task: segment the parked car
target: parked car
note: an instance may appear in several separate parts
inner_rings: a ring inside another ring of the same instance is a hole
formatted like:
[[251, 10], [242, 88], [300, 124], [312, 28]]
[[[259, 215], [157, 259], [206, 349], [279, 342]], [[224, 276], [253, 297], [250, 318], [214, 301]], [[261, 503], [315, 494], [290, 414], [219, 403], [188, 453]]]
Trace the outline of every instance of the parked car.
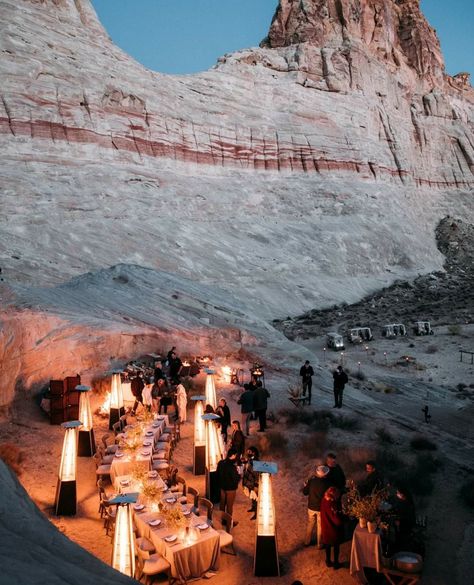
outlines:
[[349, 329], [347, 336], [348, 340], [352, 343], [362, 343], [368, 341], [372, 341], [373, 337], [370, 327], [358, 327]]
[[382, 331], [382, 336], [388, 338], [393, 338], [399, 336], [407, 336], [407, 331], [405, 325], [399, 323], [397, 324], [388, 324], [383, 326]]
[[345, 350], [345, 347], [342, 335], [332, 332], [327, 334], [326, 341], [327, 347], [336, 351]]
[[415, 334], [419, 336], [424, 335], [433, 335], [433, 331], [431, 327], [430, 322], [426, 321], [418, 321], [414, 323], [414, 325], [413, 330]]

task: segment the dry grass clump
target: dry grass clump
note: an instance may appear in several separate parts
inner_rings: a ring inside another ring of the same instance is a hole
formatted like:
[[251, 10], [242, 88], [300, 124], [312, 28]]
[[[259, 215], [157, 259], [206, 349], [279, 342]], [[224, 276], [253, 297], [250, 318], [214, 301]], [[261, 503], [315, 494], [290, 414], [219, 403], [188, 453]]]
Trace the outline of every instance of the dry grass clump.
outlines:
[[21, 465], [23, 461], [23, 452], [15, 445], [11, 443], [0, 443], [0, 457], [7, 466], [9, 466], [12, 471], [16, 473], [16, 475], [20, 476], [23, 470]]
[[462, 331], [462, 329], [461, 325], [457, 324], [452, 324], [448, 326], [448, 333], [453, 336], [460, 335]]
[[437, 449], [437, 445], [432, 441], [426, 437], [419, 435], [415, 435], [410, 441], [410, 448], [414, 451], [420, 451], [422, 450], [433, 451]]
[[316, 431], [327, 431], [332, 427], [350, 431], [357, 430], [361, 427], [361, 422], [358, 418], [346, 415], [334, 414], [328, 410], [309, 411], [302, 409], [283, 409], [279, 411], [280, 415], [285, 418], [287, 426], [295, 426], [299, 424], [310, 426]]
[[284, 418], [287, 426], [295, 426], [299, 424], [303, 424], [307, 425], [311, 424], [313, 417], [313, 412], [305, 410], [301, 408], [284, 408], [279, 411], [279, 415]]
[[395, 443], [395, 440], [392, 434], [384, 427], [378, 427], [375, 429], [375, 433], [377, 440], [377, 442], [382, 445], [391, 445]]
[[305, 434], [299, 445], [299, 452], [304, 454], [307, 457], [313, 459], [322, 459], [325, 452], [326, 452], [327, 440], [327, 433], [324, 431], [312, 431], [308, 434]]
[[288, 439], [286, 435], [276, 430], [272, 430], [258, 435], [257, 446], [261, 454], [266, 455], [286, 455], [288, 447]]
[[433, 354], [437, 352], [438, 352], [438, 346], [434, 344], [430, 344], [426, 349], [426, 353], [429, 354]]

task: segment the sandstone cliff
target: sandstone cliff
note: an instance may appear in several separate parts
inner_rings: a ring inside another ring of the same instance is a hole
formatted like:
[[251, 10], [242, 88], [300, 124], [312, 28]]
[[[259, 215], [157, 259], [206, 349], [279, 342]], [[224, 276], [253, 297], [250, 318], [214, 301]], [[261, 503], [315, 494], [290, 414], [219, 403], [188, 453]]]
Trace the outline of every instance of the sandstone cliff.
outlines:
[[[167, 76], [147, 70], [114, 46], [98, 21], [89, 0], [0, 0], [0, 145], [2, 153], [0, 243], [2, 275], [6, 283], [30, 286], [59, 284], [82, 273], [125, 262], [162, 270], [214, 287], [222, 300], [228, 295], [264, 319], [280, 317], [340, 301], [352, 301], [394, 280], [441, 268], [443, 259], [436, 247], [434, 231], [439, 219], [449, 213], [473, 221], [472, 190], [474, 183], [474, 93], [465, 78], [446, 77], [436, 35], [424, 19], [415, 0], [282, 0], [263, 46], [223, 56], [213, 70], [190, 76]], [[10, 347], [21, 353], [18, 336], [5, 335]]]

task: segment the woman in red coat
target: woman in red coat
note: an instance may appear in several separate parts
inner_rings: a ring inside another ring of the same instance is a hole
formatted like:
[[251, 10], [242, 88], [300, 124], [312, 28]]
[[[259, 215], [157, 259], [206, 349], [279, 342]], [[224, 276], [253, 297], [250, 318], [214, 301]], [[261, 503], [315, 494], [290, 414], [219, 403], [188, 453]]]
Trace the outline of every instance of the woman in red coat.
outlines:
[[[341, 495], [338, 489], [333, 486], [327, 489], [321, 502], [320, 514], [321, 526], [321, 542], [323, 543], [326, 553], [326, 566], [333, 566], [336, 570], [340, 568], [339, 557], [340, 544], [342, 543], [344, 534], [343, 520], [343, 516], [341, 508]], [[331, 563], [331, 548], [334, 547], [334, 561]]]

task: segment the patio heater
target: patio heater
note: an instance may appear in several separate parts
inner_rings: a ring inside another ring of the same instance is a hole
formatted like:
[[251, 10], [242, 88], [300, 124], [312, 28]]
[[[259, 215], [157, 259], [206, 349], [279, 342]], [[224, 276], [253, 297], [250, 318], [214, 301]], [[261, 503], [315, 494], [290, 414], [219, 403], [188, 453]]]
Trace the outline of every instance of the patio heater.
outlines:
[[272, 490], [271, 476], [277, 473], [277, 464], [264, 461], [253, 461], [253, 470], [260, 473], [259, 486], [258, 492], [259, 492], [257, 512], [256, 534], [254, 564], [254, 575], [259, 577], [280, 576], [279, 560], [277, 544], [275, 508]]
[[211, 502], [216, 503], [220, 501], [220, 489], [217, 474], [217, 466], [219, 462], [223, 457], [222, 444], [219, 438], [219, 431], [215, 423], [220, 417], [213, 413], [209, 413], [202, 416], [206, 426], [206, 496]]
[[80, 393], [79, 402], [79, 418], [82, 423], [82, 427], [79, 429], [78, 442], [78, 456], [88, 457], [94, 455], [96, 450], [91, 409], [89, 397], [89, 392], [91, 391], [91, 387], [84, 385], [79, 385], [74, 388], [75, 390]]
[[211, 405], [214, 410], [217, 408], [217, 402], [215, 382], [215, 371], [211, 369], [207, 369], [206, 374], [205, 395], [206, 405]]
[[135, 554], [134, 537], [132, 515], [130, 504], [134, 504], [138, 498], [138, 493], [119, 494], [108, 502], [112, 505], [117, 505], [116, 519], [115, 526], [112, 549], [112, 567], [118, 571], [132, 578], [134, 577], [135, 571]]
[[77, 448], [77, 438], [76, 429], [82, 426], [82, 421], [69, 421], [61, 424], [65, 431], [61, 459], [59, 470], [55, 500], [55, 514], [59, 516], [62, 515], [75, 515], [76, 511], [76, 470]]
[[202, 417], [204, 413], [204, 402], [206, 398], [203, 394], [199, 396], [193, 396], [191, 400], [195, 401], [194, 420], [194, 439], [193, 462], [193, 475], [204, 475], [206, 468], [206, 424]]
[[252, 368], [250, 368], [251, 381], [254, 380], [255, 382], [262, 381], [262, 385], [265, 389], [265, 376], [263, 368], [260, 364], [256, 363], [254, 363]]
[[112, 373], [111, 386], [110, 408], [109, 419], [109, 430], [113, 430], [113, 425], [120, 420], [120, 417], [125, 414], [122, 386], [121, 383], [121, 371], [115, 371]]

